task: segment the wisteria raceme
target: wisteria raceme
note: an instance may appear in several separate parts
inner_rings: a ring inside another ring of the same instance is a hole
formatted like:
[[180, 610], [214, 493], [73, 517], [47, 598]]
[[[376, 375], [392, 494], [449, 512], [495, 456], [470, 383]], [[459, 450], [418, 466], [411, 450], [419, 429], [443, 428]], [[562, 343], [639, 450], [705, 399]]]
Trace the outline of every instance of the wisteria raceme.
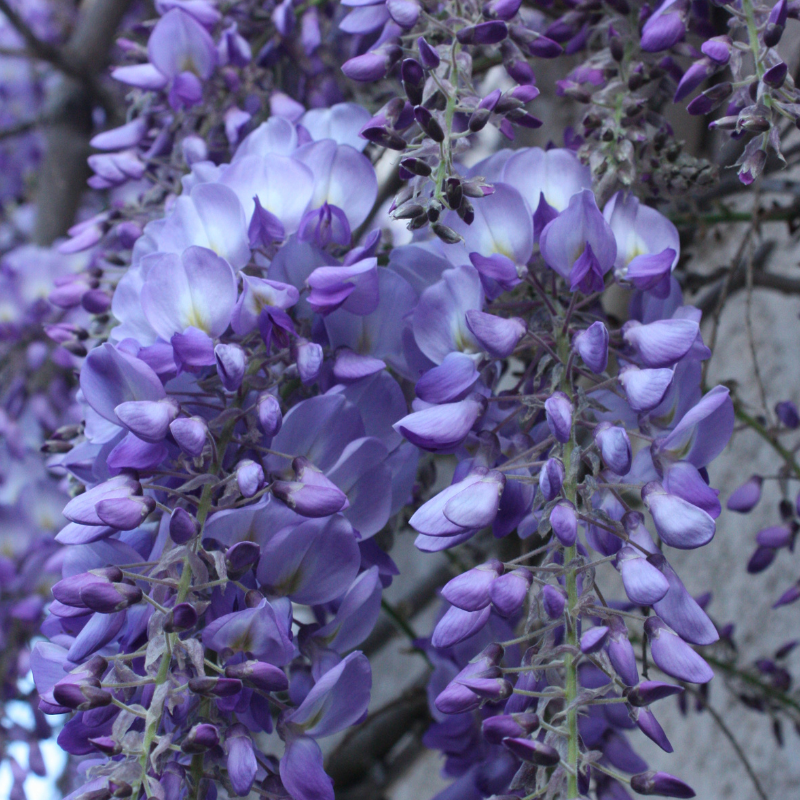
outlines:
[[[429, 665], [427, 747], [442, 751], [449, 785], [436, 799], [695, 796], [683, 779], [651, 768], [635, 750], [640, 733], [672, 753], [655, 704], [673, 695], [702, 709], [714, 668], [736, 660], [731, 626], [718, 627], [672, 566], [672, 548], [692, 551], [712, 541], [722, 507], [707, 470], [729, 442], [736, 417], [771, 443], [784, 462], [778, 476], [755, 475], [723, 501], [742, 514], [757, 506], [766, 480], [781, 481], [780, 523], [760, 530], [748, 569], [757, 573], [794, 545], [799, 511], [787, 488], [800, 474], [788, 441], [800, 420], [792, 401], [778, 402], [771, 420], [750, 419], [727, 385], [707, 386], [701, 311], [686, 301], [680, 236], [661, 201], [716, 182], [716, 166], [684, 152], [663, 112], [710, 82], [687, 106], [693, 116], [728, 108], [710, 127], [741, 141], [739, 180], [748, 186], [766, 169], [768, 148], [780, 155], [781, 118], [796, 122], [796, 89], [776, 48], [795, 5], [727, 4], [719, 15], [700, 3], [521, 4], [518, 0], [425, 4], [412, 0], [282, 3], [158, 0], [123, 15], [110, 67], [90, 76], [69, 61], [58, 44], [86, 18], [1, 2], [3, 40], [50, 66], [0, 75], [4, 93], [29, 81], [50, 93], [49, 69], [85, 83], [92, 120], [89, 189], [74, 226], [50, 248], [32, 246], [23, 179], [39, 159], [39, 144], [23, 123], [0, 193], [9, 218], [2, 223], [2, 474], [3, 555], [0, 562], [4, 703], [27, 703], [34, 725], [3, 724], [0, 755], [12, 740], [28, 744], [27, 768], [10, 758], [13, 800], [24, 800], [26, 773], [44, 773], [39, 742], [52, 734], [45, 715], [69, 715], [57, 727], [57, 744], [70, 756], [68, 800], [248, 797], [332, 800], [340, 789], [325, 772], [331, 739], [366, 719], [374, 675], [363, 647], [384, 606], [413, 633], [382, 596], [399, 571], [388, 552], [393, 534], [410, 525], [420, 557], [453, 549], [458, 572], [441, 587], [442, 608], [430, 637], [413, 645]], [[508, 141], [538, 128], [536, 64], [562, 56], [554, 95], [583, 107], [561, 146], [485, 149], [493, 127]], [[791, 641], [741, 674], [740, 700], [777, 718], [790, 683]], [[19, 91], [32, 115], [63, 113]], [[800, 599], [796, 584], [774, 599], [777, 607]]]

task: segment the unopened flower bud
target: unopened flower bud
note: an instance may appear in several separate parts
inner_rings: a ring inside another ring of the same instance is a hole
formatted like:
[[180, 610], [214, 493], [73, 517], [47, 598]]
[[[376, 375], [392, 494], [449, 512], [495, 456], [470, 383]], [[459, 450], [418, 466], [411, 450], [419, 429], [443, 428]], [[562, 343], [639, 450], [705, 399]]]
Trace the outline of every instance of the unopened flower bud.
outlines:
[[435, 235], [440, 239], [447, 244], [455, 244], [461, 241], [462, 237], [450, 227], [440, 223], [434, 223], [431, 227]]
[[630, 783], [631, 787], [636, 793], [644, 795], [660, 795], [675, 798], [695, 798], [695, 792], [686, 783], [668, 773], [651, 771], [632, 776]]
[[193, 726], [181, 743], [181, 750], [186, 753], [193, 754], [203, 753], [219, 744], [220, 739], [218, 729], [213, 725], [209, 723], [200, 723]]
[[191, 604], [183, 602], [178, 604], [171, 609], [164, 622], [164, 630], [168, 633], [175, 632], [179, 632], [190, 629], [196, 624], [198, 617], [196, 610]]
[[183, 452], [193, 458], [199, 457], [203, 451], [207, 440], [208, 428], [206, 421], [202, 417], [194, 416], [192, 417], [181, 417], [170, 423], [169, 430], [176, 442]]
[[280, 431], [283, 420], [279, 401], [273, 394], [264, 393], [259, 397], [257, 407], [259, 423], [265, 435], [270, 438], [275, 436]]
[[456, 38], [461, 44], [468, 45], [472, 44], [477, 45], [485, 45], [496, 44], [504, 40], [508, 35], [508, 28], [505, 22], [501, 20], [495, 20], [487, 22], [481, 23], [463, 28], [456, 33]]
[[260, 556], [261, 548], [257, 543], [248, 541], [243, 541], [237, 543], [228, 549], [226, 556], [226, 565], [229, 576], [235, 579], [239, 578], [247, 572], [257, 563]]
[[174, 510], [171, 515], [169, 525], [169, 530], [170, 536], [176, 544], [184, 544], [189, 541], [197, 535], [199, 531], [199, 527], [195, 518], [184, 509], [179, 507]]
[[515, 755], [524, 761], [532, 763], [538, 766], [549, 767], [557, 765], [560, 761], [560, 756], [557, 750], [551, 746], [539, 741], [522, 738], [507, 738], [502, 741], [503, 745]]
[[423, 132], [435, 142], [440, 143], [444, 141], [445, 136], [444, 131], [439, 123], [431, 112], [423, 106], [419, 105], [414, 108], [414, 115], [416, 120]]
[[264, 472], [261, 465], [249, 459], [244, 459], [237, 464], [236, 469], [236, 478], [239, 489], [241, 493], [244, 497], [249, 498], [255, 495], [264, 482]]
[[408, 58], [403, 61], [400, 72], [403, 86], [410, 103], [415, 106], [421, 105], [423, 98], [423, 92], [425, 84], [425, 74], [422, 66], [416, 59]]
[[235, 344], [221, 344], [216, 345], [214, 351], [217, 373], [226, 391], [235, 392], [241, 386], [247, 366], [246, 356], [243, 348]]

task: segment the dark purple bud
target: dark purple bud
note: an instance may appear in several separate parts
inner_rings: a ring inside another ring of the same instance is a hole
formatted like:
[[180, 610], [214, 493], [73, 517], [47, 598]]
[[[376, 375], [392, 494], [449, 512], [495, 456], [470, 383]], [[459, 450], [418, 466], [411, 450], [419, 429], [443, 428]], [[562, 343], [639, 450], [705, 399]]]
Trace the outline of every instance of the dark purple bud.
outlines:
[[171, 609], [164, 623], [164, 630], [169, 633], [174, 632], [179, 632], [190, 629], [197, 623], [198, 617], [196, 610], [191, 604], [183, 602], [178, 604]]
[[517, 13], [521, 5], [521, 0], [489, 0], [483, 7], [483, 15], [488, 19], [498, 19], [506, 21], [510, 21]]
[[104, 524], [119, 530], [132, 530], [140, 526], [155, 508], [155, 500], [148, 496], [135, 496], [131, 497], [112, 498], [99, 501], [95, 507], [97, 515]]
[[574, 545], [577, 539], [577, 518], [575, 510], [571, 503], [565, 501], [557, 504], [551, 509], [549, 518], [551, 526], [556, 537], [563, 546], [570, 547]]
[[521, 738], [537, 729], [540, 723], [537, 715], [533, 713], [520, 713], [516, 714], [505, 714], [487, 718], [482, 722], [482, 734], [491, 744], [500, 745], [505, 738]]
[[654, 702], [676, 694], [680, 694], [684, 692], [683, 687], [667, 683], [652, 681], [642, 681], [630, 690], [626, 695], [628, 702], [635, 707], [640, 707], [647, 706]]
[[217, 344], [214, 351], [217, 373], [226, 391], [231, 392], [237, 391], [242, 383], [247, 365], [246, 355], [243, 348], [235, 344]]
[[490, 602], [489, 591], [493, 581], [503, 573], [503, 564], [499, 561], [494, 559], [486, 563], [469, 570], [450, 580], [442, 589], [442, 596], [453, 605], [466, 611], [475, 611], [487, 607]]
[[189, 541], [197, 535], [199, 531], [199, 527], [194, 517], [182, 508], [176, 508], [171, 515], [169, 525], [169, 530], [170, 536], [176, 544], [184, 544]]
[[414, 106], [421, 105], [423, 98], [423, 92], [425, 84], [425, 74], [422, 66], [416, 59], [408, 58], [402, 62], [400, 73], [403, 86], [410, 103]]
[[70, 676], [61, 680], [55, 684], [52, 690], [53, 697], [58, 704], [67, 708], [77, 709], [87, 702], [86, 696], [83, 690], [91, 688], [100, 689], [101, 685], [99, 679], [95, 678], [86, 678], [82, 681], [77, 681], [73, 680], [74, 676]]
[[190, 691], [200, 695], [222, 697], [228, 697], [239, 693], [242, 689], [242, 683], [239, 679], [204, 677], [190, 678], [188, 684]]
[[787, 64], [782, 62], [772, 67], [765, 72], [762, 79], [767, 86], [777, 89], [782, 86], [786, 78], [788, 70]]
[[422, 65], [428, 69], [436, 69], [440, 63], [440, 58], [436, 50], [428, 44], [424, 38], [420, 37], [417, 40], [417, 45]]
[[425, 177], [430, 176], [432, 172], [432, 168], [423, 160], [416, 158], [406, 158], [400, 161], [401, 166], [414, 175]]
[[666, 735], [663, 729], [652, 712], [647, 708], [641, 708], [636, 712], [636, 723], [640, 730], [663, 750], [668, 753], [673, 752], [673, 748]]
[[519, 58], [510, 58], [504, 62], [504, 67], [511, 78], [520, 84], [533, 84], [535, 80], [535, 73], [526, 60]]
[[631, 779], [631, 787], [636, 793], [644, 795], [660, 795], [675, 798], [691, 798], [696, 796], [694, 791], [687, 784], [668, 773], [651, 771], [635, 775]]
[[701, 46], [701, 50], [704, 55], [721, 65], [727, 64], [730, 58], [732, 47], [732, 41], [730, 37], [726, 35], [720, 35], [707, 40]]
[[589, 654], [594, 653], [602, 649], [608, 637], [609, 628], [605, 626], [599, 626], [591, 629], [582, 635], [580, 642], [580, 647], [582, 653]]
[[763, 40], [766, 47], [775, 47], [780, 42], [786, 23], [788, 16], [788, 5], [787, 0], [778, 0], [771, 10], [763, 34]]
[[364, 82], [373, 82], [383, 79], [391, 68], [402, 56], [402, 49], [396, 45], [386, 43], [377, 49], [350, 59], [343, 64], [342, 70], [347, 77], [353, 80]]
[[93, 747], [106, 755], [111, 756], [118, 755], [121, 751], [121, 744], [120, 746], [112, 736], [100, 736], [102, 737], [90, 738], [88, 739], [89, 743], [93, 745]]
[[463, 199], [457, 210], [458, 215], [469, 227], [474, 221], [475, 215], [473, 206], [467, 199]]
[[85, 607], [102, 614], [111, 614], [138, 603], [142, 600], [142, 591], [136, 586], [123, 583], [106, 583], [97, 582], [91, 583], [80, 591], [80, 597]]
[[556, 391], [544, 403], [547, 425], [556, 440], [561, 443], [569, 442], [572, 426], [573, 406], [569, 397], [561, 391]]
[[558, 58], [564, 51], [563, 47], [553, 40], [545, 36], [539, 36], [528, 44], [528, 51], [534, 57], [549, 59]]
[[[760, 175], [763, 171], [767, 158], [766, 151], [758, 146], [761, 137], [755, 137], [748, 145], [745, 151], [739, 171], [738, 175], [741, 182], [745, 185], [751, 185]], [[756, 118], [749, 121], [741, 126], [747, 130], [751, 130], [755, 127], [762, 130], [757, 130], [754, 132], [762, 132], [769, 129], [769, 124], [768, 120], [762, 118], [762, 122], [767, 126], [763, 128]], [[752, 149], [751, 145], [756, 145]]]
[[688, 113], [692, 115], [704, 115], [709, 114], [725, 102], [731, 95], [733, 90], [731, 82], [722, 82], [708, 89], [693, 99], [687, 106]]
[[757, 574], [767, 569], [774, 560], [778, 551], [770, 547], [758, 546], [749, 560], [746, 568], [748, 573], [753, 574]]
[[111, 305], [111, 298], [105, 290], [101, 289], [91, 289], [84, 293], [81, 299], [81, 304], [86, 311], [92, 314], [103, 314], [107, 312]]
[[117, 781], [109, 780], [108, 788], [113, 798], [123, 799], [131, 797], [133, 793], [133, 787], [129, 784], [123, 781]]
[[113, 698], [111, 693], [101, 688], [99, 680], [91, 679], [76, 683], [66, 679], [56, 684], [53, 688], [53, 696], [58, 704], [79, 711], [87, 711], [92, 709], [105, 707], [111, 704]]
[[421, 129], [435, 142], [440, 143], [444, 141], [445, 135], [441, 126], [430, 111], [423, 106], [419, 105], [414, 108], [414, 116]]
[[507, 38], [508, 34], [508, 28], [505, 22], [501, 20], [494, 20], [463, 28], [457, 32], [456, 37], [461, 44], [487, 45], [496, 44]]
[[773, 608], [777, 608], [782, 606], [791, 604], [800, 599], [800, 582], [794, 584], [781, 595], [777, 601], [773, 604]]
[[186, 753], [193, 754], [199, 754], [217, 746], [220, 740], [218, 729], [213, 725], [209, 723], [200, 723], [193, 726], [181, 743], [181, 750]]
[[542, 126], [542, 121], [521, 109], [514, 109], [505, 114], [506, 119], [516, 125], [530, 129], [536, 129]]
[[549, 767], [557, 765], [560, 761], [560, 757], [558, 751], [551, 746], [538, 741], [522, 738], [505, 738], [502, 743], [506, 748], [521, 759], [534, 764], [538, 766]]
[[567, 596], [563, 589], [548, 584], [543, 588], [542, 595], [542, 601], [545, 612], [551, 619], [558, 619], [563, 615], [567, 600]]
[[170, 424], [169, 429], [176, 442], [183, 452], [193, 458], [199, 457], [202, 453], [206, 443], [208, 428], [206, 421], [202, 417], [194, 416], [186, 418], [178, 418]]
[[445, 182], [445, 196], [447, 203], [452, 210], [458, 210], [461, 205], [463, 194], [461, 182], [457, 177], [450, 177]]
[[283, 670], [269, 663], [252, 660], [226, 667], [225, 672], [226, 677], [239, 679], [263, 691], [270, 692], [286, 691], [289, 685], [288, 680]]
[[425, 208], [421, 205], [417, 203], [405, 203], [396, 209], [393, 213], [393, 217], [398, 220], [415, 219], [425, 215]]
[[264, 393], [258, 398], [257, 408], [259, 423], [263, 431], [267, 437], [274, 437], [280, 431], [283, 420], [279, 401], [273, 394]]
[[232, 578], [237, 579], [241, 577], [255, 565], [260, 557], [261, 549], [257, 543], [248, 541], [243, 541], [237, 543], [228, 549], [226, 556], [226, 566], [229, 574]]
[[433, 223], [431, 228], [435, 235], [445, 243], [448, 244], [455, 244], [461, 241], [462, 237], [454, 230], [448, 226], [438, 223]]
[[467, 678], [457, 679], [458, 683], [466, 687], [481, 698], [493, 703], [508, 699], [513, 692], [513, 687], [509, 681], [500, 677], [469, 677]]
[[679, 83], [672, 102], [679, 102], [689, 95], [715, 71], [716, 67], [713, 61], [707, 58], [703, 58], [691, 65], [684, 74]]
[[782, 424], [788, 428], [793, 429], [800, 427], [800, 416], [796, 405], [790, 401], [783, 401], [775, 404], [775, 412]]
[[561, 461], [555, 458], [549, 458], [541, 470], [539, 480], [539, 486], [543, 496], [547, 502], [556, 498], [561, 492], [565, 475], [564, 467]]
[[632, 458], [631, 446], [627, 433], [623, 427], [613, 426], [607, 422], [601, 422], [594, 431], [594, 439], [600, 451], [604, 463], [607, 468], [617, 475], [624, 476], [630, 471]]
[[470, 116], [468, 122], [468, 129], [474, 133], [478, 132], [484, 128], [492, 115], [490, 109], [478, 107]]
[[523, 605], [532, 582], [532, 574], [525, 568], [518, 568], [499, 577], [492, 584], [490, 590], [490, 599], [497, 612], [504, 616], [510, 616], [518, 611]]

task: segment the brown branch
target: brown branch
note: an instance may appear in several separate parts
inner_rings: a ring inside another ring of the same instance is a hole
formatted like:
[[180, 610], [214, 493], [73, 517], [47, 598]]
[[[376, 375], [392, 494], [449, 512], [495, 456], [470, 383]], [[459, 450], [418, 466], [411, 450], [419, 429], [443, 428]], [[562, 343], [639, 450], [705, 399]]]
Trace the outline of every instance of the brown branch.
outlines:
[[56, 47], [40, 39], [17, 12], [6, 0], [0, 0], [0, 12], [23, 39], [27, 48], [32, 56], [51, 63], [69, 74], [73, 74], [72, 69], [65, 61], [60, 50]]
[[337, 791], [361, 781], [370, 771], [375, 763], [384, 759], [401, 739], [415, 727], [421, 731], [431, 721], [425, 686], [427, 674], [424, 679], [382, 708], [369, 715], [363, 724], [352, 730], [329, 757], [326, 771], [333, 778]]
[[26, 134], [40, 125], [44, 118], [39, 116], [31, 119], [19, 121], [8, 126], [0, 130], [0, 141], [6, 139]]
[[[36, 224], [33, 237], [36, 244], [47, 245], [65, 233], [72, 223], [88, 178], [89, 140], [93, 129], [92, 109], [98, 101], [113, 115], [113, 105], [97, 80], [104, 70], [117, 28], [132, 0], [96, 0], [90, 4], [85, 4], [69, 40], [59, 52], [59, 60], [68, 66], [62, 79], [49, 98], [47, 114], [50, 122], [46, 129], [47, 146], [46, 155], [39, 174]], [[0, 0], [0, 11], [7, 1]]]

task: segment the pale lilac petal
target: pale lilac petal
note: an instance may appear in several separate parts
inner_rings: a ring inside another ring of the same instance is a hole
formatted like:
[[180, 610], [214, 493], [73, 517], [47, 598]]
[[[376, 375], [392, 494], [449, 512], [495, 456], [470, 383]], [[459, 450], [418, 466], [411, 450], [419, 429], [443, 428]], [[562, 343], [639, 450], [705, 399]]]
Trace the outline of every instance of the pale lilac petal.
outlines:
[[713, 538], [715, 531], [715, 524], [713, 519], [708, 513], [675, 495], [667, 494], [661, 486], [654, 482], [646, 486], [643, 490], [644, 501], [653, 517], [658, 533], [666, 544], [681, 549], [692, 549], [705, 545]]
[[450, 647], [463, 641], [480, 631], [487, 623], [491, 614], [491, 606], [472, 612], [462, 610], [452, 605], [437, 624], [431, 639], [432, 646], [441, 648]]
[[169, 341], [175, 333], [180, 334], [191, 326], [213, 337], [218, 337], [228, 327], [237, 297], [236, 279], [230, 265], [211, 251], [201, 247], [190, 247], [179, 257], [172, 254], [157, 254], [146, 257], [152, 262], [142, 290], [142, 303], [148, 321], [162, 338]]
[[643, 366], [652, 368], [670, 366], [687, 354], [691, 348], [699, 332], [699, 326], [697, 322], [687, 319], [671, 319], [652, 322], [644, 325], [634, 321], [626, 323], [623, 329], [623, 339], [637, 354]]
[[282, 783], [296, 800], [334, 800], [333, 783], [324, 770], [322, 753], [317, 743], [311, 738], [303, 736], [293, 740], [287, 745], [285, 753], [280, 762], [280, 774]]

